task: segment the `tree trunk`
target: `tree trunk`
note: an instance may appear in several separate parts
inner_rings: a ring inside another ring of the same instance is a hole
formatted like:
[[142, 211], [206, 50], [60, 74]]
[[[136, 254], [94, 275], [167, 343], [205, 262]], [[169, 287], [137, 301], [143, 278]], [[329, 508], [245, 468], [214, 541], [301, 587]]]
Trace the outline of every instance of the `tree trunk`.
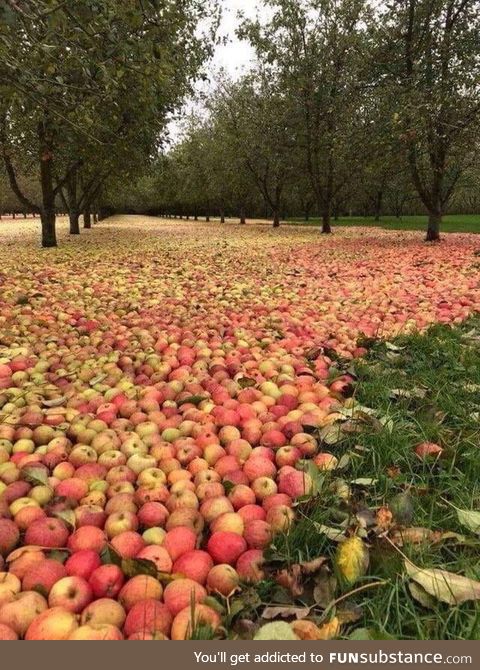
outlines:
[[80, 228], [79, 221], [80, 213], [75, 209], [69, 211], [69, 233], [73, 235], [80, 235]]
[[375, 201], [375, 206], [374, 219], [376, 222], [380, 221], [383, 197], [383, 191], [379, 190], [376, 194]]
[[98, 212], [95, 208], [93, 215], [93, 220], [94, 224], [98, 223], [99, 219], [98, 216]]
[[55, 247], [57, 246], [56, 233], [56, 228], [55, 224], [56, 220], [55, 209], [47, 211], [43, 210], [41, 214], [42, 247], [46, 248]]
[[275, 210], [273, 216], [273, 227], [276, 228], [280, 226], [280, 218], [278, 210]]
[[440, 227], [442, 220], [442, 214], [438, 212], [430, 212], [428, 222], [426, 238], [426, 241], [440, 241]]
[[220, 221], [221, 223], [225, 223], [225, 214], [223, 209], [221, 210], [220, 211]]
[[91, 215], [90, 206], [86, 205], [84, 210], [83, 217], [83, 225], [84, 229], [90, 229], [92, 228]]
[[245, 225], [246, 223], [246, 215], [245, 208], [242, 207], [240, 211], [240, 224]]
[[53, 154], [47, 134], [46, 121], [41, 121], [38, 126], [39, 147], [40, 169], [40, 178], [42, 194], [42, 209], [41, 214], [42, 236], [42, 247], [57, 247], [56, 232], [56, 224], [55, 193], [53, 183]]
[[208, 214], [206, 217], [206, 222], [210, 222], [210, 217]]
[[327, 211], [323, 213], [322, 218], [322, 234], [329, 234], [332, 232], [331, 225], [331, 218], [330, 213], [331, 212]]

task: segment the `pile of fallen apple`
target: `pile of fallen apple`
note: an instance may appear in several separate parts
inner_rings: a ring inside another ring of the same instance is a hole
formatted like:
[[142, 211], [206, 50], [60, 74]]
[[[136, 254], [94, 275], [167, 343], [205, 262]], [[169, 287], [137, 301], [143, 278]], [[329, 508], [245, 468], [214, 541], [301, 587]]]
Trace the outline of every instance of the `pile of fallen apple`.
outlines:
[[[187, 639], [202, 625], [225, 637], [221, 603], [264, 577], [264, 551], [276, 533], [286, 533], [294, 522], [298, 502], [313, 493], [314, 482], [305, 461], [319, 470], [336, 468], [337, 460], [328, 450], [328, 439], [318, 440], [353, 407], [342, 397], [351, 380], [347, 375], [330, 379], [330, 347], [351, 358], [365, 353], [357, 338], [427, 327], [433, 320], [458, 322], [480, 306], [478, 271], [473, 270], [475, 242], [469, 237], [453, 236], [451, 244], [428, 250], [411, 236], [402, 240], [375, 232], [366, 245], [364, 233], [340, 234], [322, 241], [310, 231], [272, 232], [231, 229], [228, 238], [221, 228], [178, 227], [157, 221], [119, 221], [92, 232], [93, 245], [86, 236], [59, 251], [41, 252], [22, 243], [13, 256], [5, 244], [0, 250], [0, 628], [0, 639]], [[357, 564], [363, 560], [360, 541]]]
[[[303, 430], [305, 426], [327, 426], [340, 402], [338, 393], [349, 380], [340, 378], [329, 387], [318, 380], [302, 359], [260, 361], [255, 375], [265, 377], [255, 388], [250, 378], [229, 375], [229, 360], [249, 353], [242, 345], [225, 357], [220, 349], [206, 356], [204, 346], [190, 342], [188, 333], [181, 333], [156, 347], [179, 360], [169, 379], [152, 385], [117, 384], [123, 360], [104, 365], [103, 380], [93, 379], [79, 394], [69, 386], [61, 390], [54, 383], [36, 387], [24, 382], [40, 370], [53, 367], [54, 356], [39, 358], [21, 348], [0, 350], [0, 386], [11, 399], [25, 398], [25, 403], [4, 403], [0, 433], [0, 588], [0, 639], [186, 639], [200, 622], [218, 630], [222, 623], [217, 609], [204, 602], [208, 595], [230, 596], [246, 583], [261, 580], [263, 553], [275, 533], [287, 531], [294, 518], [293, 501], [312, 492], [312, 479], [307, 472], [294, 468], [301, 459], [310, 458], [320, 469], [334, 466], [336, 458], [318, 450], [317, 440]], [[187, 379], [186, 367], [196, 372], [197, 382]]]

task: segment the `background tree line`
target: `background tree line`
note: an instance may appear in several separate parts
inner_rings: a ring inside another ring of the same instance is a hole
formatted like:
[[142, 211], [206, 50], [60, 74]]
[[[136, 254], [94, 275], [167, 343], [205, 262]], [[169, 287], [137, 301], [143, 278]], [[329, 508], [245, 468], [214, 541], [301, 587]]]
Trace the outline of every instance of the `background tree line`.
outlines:
[[[214, 47], [213, 33], [218, 17], [215, 1], [126, 0], [4, 0], [0, 5], [0, 144], [4, 173], [0, 178], [0, 208], [7, 184], [19, 208], [40, 214], [44, 246], [55, 245], [55, 209], [69, 212], [71, 234], [78, 234], [80, 213], [88, 227], [92, 208], [108, 212], [139, 212], [192, 217], [271, 217], [276, 227], [285, 216], [319, 217], [322, 232], [328, 233], [339, 216], [428, 213], [427, 240], [438, 239], [443, 214], [479, 212], [480, 30], [480, 0], [389, 0], [384, 4], [365, 0], [264, 0], [268, 18], [239, 21], [238, 34], [255, 48], [256, 61], [251, 70], [235, 82], [220, 72], [201, 107], [185, 119], [180, 138], [170, 148], [164, 144], [165, 132], [174, 110], [192, 93], [192, 86]], [[209, 25], [202, 35], [197, 26]]]
[[333, 219], [350, 214], [378, 217], [383, 213], [395, 215], [424, 212], [429, 216], [427, 239], [438, 239], [442, 217], [446, 212], [471, 213], [479, 212], [480, 24], [479, 0], [390, 0], [379, 5], [365, 0], [265, 0], [270, 10], [269, 20], [242, 21], [238, 33], [255, 47], [257, 61], [253, 69], [236, 82], [221, 75], [201, 109], [186, 121], [180, 142], [126, 196], [113, 189], [107, 199], [113, 208], [190, 216], [200, 215], [271, 216], [276, 227], [283, 216], [320, 217], [323, 232], [330, 232]]

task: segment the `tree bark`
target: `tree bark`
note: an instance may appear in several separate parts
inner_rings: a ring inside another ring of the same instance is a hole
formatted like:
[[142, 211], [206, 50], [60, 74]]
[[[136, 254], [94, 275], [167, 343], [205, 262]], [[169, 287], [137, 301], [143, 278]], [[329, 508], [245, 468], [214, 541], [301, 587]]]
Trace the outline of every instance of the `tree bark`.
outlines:
[[41, 121], [38, 126], [39, 147], [40, 169], [40, 178], [42, 193], [42, 200], [43, 204], [41, 214], [42, 238], [42, 247], [57, 247], [56, 229], [55, 193], [53, 183], [53, 158], [52, 149], [48, 138], [45, 121]]
[[221, 210], [220, 211], [220, 221], [221, 223], [225, 223], [225, 214], [223, 209]]
[[440, 228], [442, 220], [442, 214], [438, 212], [430, 213], [429, 216], [426, 237], [426, 241], [440, 241]]
[[42, 247], [45, 248], [57, 247], [56, 232], [56, 218], [55, 209], [44, 210], [41, 211], [41, 215]]
[[280, 218], [278, 210], [275, 210], [273, 214], [273, 227], [276, 228], [280, 226]]
[[246, 214], [245, 209], [243, 206], [240, 211], [240, 224], [245, 225], [246, 223]]
[[332, 232], [331, 225], [331, 220], [330, 211], [325, 211], [322, 216], [322, 234], [329, 234]]
[[376, 193], [375, 202], [375, 206], [374, 219], [376, 222], [380, 221], [383, 197], [383, 192], [384, 191], [380, 190]]
[[84, 210], [83, 217], [83, 225], [84, 229], [91, 229], [92, 227], [92, 223], [91, 219], [92, 219], [91, 215], [90, 206], [86, 205]]
[[69, 233], [73, 235], [79, 235], [80, 231], [79, 218], [81, 214], [75, 209], [69, 211]]
[[206, 222], [210, 222], [210, 217], [208, 214], [206, 217]]

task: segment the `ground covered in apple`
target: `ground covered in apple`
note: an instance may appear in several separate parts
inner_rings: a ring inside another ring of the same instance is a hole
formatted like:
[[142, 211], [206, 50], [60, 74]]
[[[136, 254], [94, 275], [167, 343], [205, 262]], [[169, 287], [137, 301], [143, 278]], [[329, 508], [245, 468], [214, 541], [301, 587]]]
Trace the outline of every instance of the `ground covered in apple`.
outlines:
[[109, 220], [73, 239], [62, 229], [59, 250], [38, 250], [35, 221], [0, 226], [0, 639], [265, 639], [479, 638], [480, 459], [480, 266], [478, 237], [451, 233], [440, 245], [424, 245], [419, 234], [343, 228], [326, 238], [313, 229], [190, 223], [123, 217]]

